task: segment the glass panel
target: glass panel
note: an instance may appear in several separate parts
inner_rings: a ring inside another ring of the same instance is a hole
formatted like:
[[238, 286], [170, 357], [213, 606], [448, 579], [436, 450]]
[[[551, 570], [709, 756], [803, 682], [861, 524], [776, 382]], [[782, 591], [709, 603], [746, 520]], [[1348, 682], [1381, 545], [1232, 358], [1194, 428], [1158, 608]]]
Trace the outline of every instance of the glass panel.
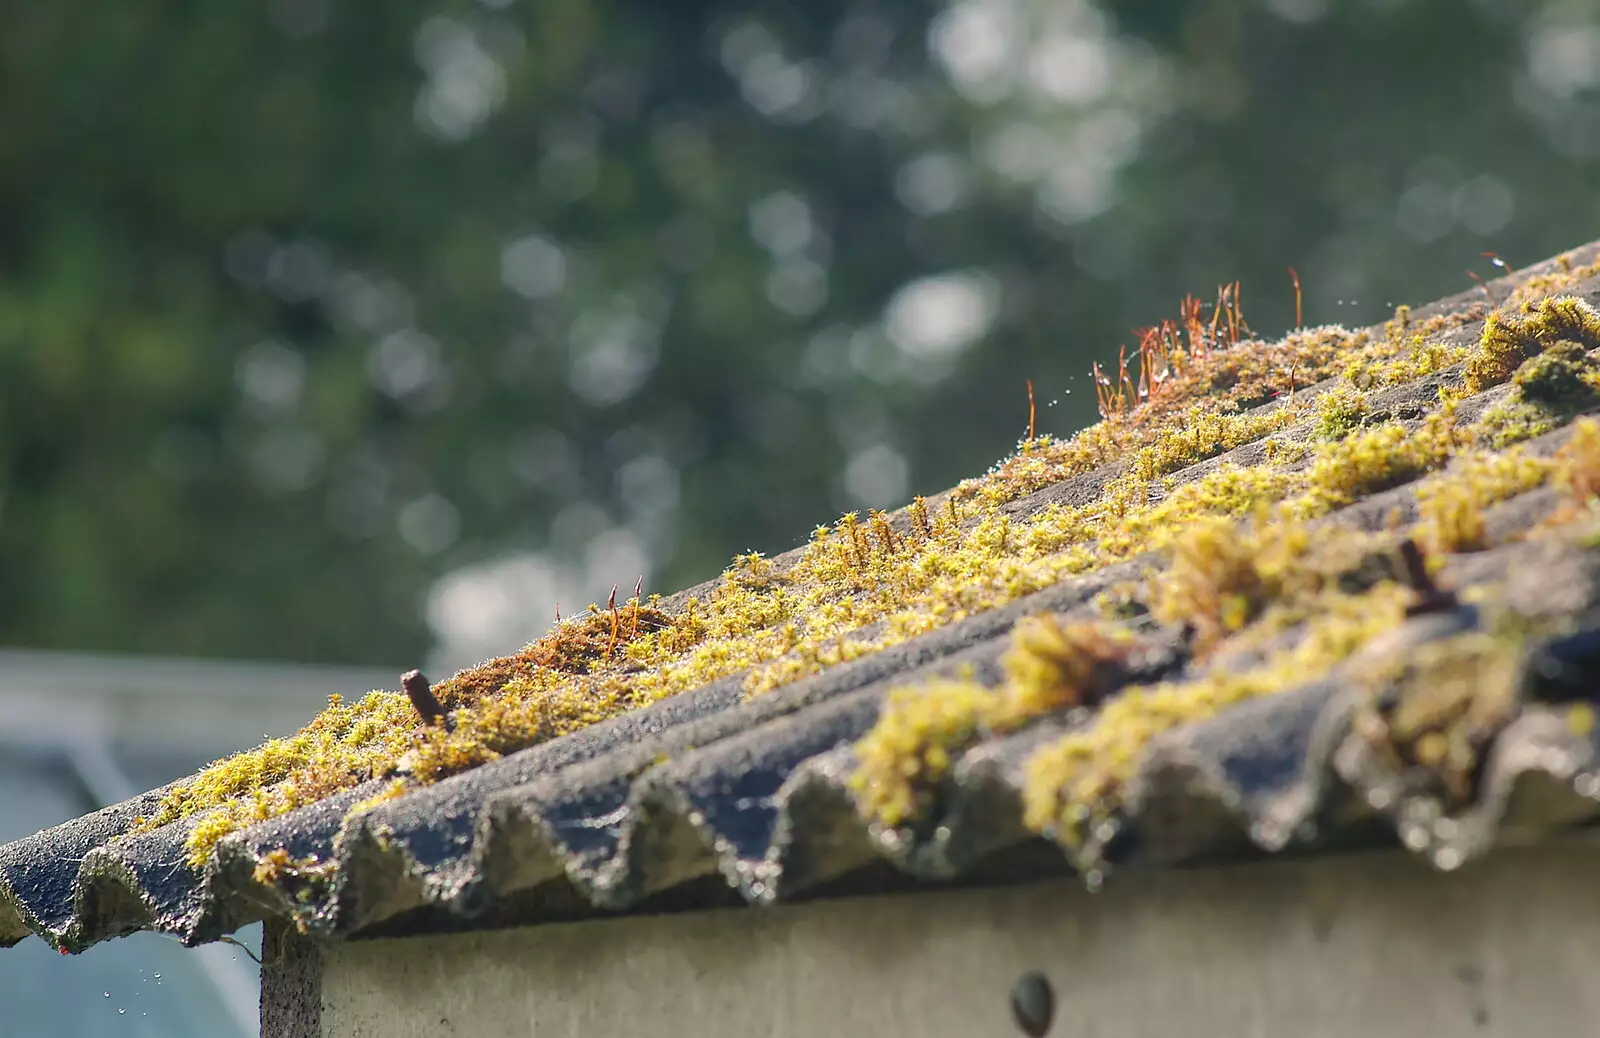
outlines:
[[[39, 939], [29, 938], [13, 949], [0, 951], [0, 1003], [5, 1033], [118, 1038], [231, 1038], [242, 1033], [204, 968], [200, 953], [157, 934], [141, 933], [103, 943], [78, 956], [63, 957]], [[77, 786], [65, 772], [13, 758], [0, 758], [0, 842], [12, 840], [81, 814], [98, 805], [84, 804]], [[235, 956], [254, 969], [245, 953], [228, 947], [223, 954]]]

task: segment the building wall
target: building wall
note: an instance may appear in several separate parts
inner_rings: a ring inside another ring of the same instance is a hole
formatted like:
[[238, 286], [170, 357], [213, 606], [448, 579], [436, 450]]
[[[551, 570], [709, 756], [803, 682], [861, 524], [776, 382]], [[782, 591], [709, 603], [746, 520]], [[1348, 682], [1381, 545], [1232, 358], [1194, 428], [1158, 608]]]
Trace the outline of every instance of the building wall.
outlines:
[[1600, 848], [1569, 845], [1509, 851], [1447, 875], [1399, 852], [1178, 873], [1113, 876], [1099, 894], [1065, 882], [1011, 889], [913, 894], [690, 915], [629, 918], [450, 936], [353, 942], [322, 949], [321, 1038], [693, 1036], [708, 1038], [905, 1035], [929, 1038], [1015, 1035], [1009, 993], [1022, 974], [1041, 970], [1056, 995], [1054, 1036], [1303, 1036], [1309, 1038], [1588, 1033], [1600, 1011], [1600, 900], [1593, 893]]

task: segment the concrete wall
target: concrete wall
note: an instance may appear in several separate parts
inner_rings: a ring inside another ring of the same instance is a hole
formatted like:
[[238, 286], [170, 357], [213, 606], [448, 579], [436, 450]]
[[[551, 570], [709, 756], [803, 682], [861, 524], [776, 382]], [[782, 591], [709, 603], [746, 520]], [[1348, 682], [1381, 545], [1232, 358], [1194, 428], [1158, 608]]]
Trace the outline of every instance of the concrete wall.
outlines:
[[1050, 1034], [1074, 1038], [1277, 1035], [1332, 1038], [1589, 1034], [1600, 1017], [1600, 899], [1594, 892], [1600, 849], [1570, 846], [1508, 851], [1449, 875], [1397, 853], [1144, 876], [1114, 875], [1100, 894], [1069, 884], [963, 892], [916, 894], [679, 916], [633, 918], [453, 936], [348, 943], [322, 949], [320, 1038], [694, 1036], [698, 1038], [842, 1036], [972, 1037], [1018, 1035], [1009, 1011], [1009, 993], [1021, 974], [1039, 969], [1053, 986], [1058, 1010]]

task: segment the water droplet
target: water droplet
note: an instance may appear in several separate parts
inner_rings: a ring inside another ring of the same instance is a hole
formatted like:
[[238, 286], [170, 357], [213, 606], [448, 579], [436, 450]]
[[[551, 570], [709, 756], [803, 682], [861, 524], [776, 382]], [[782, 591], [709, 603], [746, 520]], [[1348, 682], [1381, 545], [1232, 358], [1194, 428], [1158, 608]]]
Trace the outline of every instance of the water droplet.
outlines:
[[110, 993], [111, 992], [107, 991], [103, 993], [105, 998], [109, 998], [110, 997]]
[[159, 981], [161, 979], [162, 975], [160, 972], [156, 972], [152, 974], [154, 978]]
[[118, 1009], [119, 1015], [125, 1015], [126, 1011], [127, 1011], [125, 1007]]

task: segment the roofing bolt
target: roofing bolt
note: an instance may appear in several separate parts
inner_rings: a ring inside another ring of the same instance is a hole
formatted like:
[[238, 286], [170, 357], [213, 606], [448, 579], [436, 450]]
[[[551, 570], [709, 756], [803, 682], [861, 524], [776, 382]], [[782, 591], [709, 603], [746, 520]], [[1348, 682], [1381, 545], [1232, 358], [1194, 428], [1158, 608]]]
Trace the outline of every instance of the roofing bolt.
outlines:
[[1416, 597], [1405, 609], [1406, 616], [1413, 616], [1451, 611], [1459, 606], [1459, 601], [1453, 593], [1438, 586], [1427, 569], [1426, 561], [1420, 548], [1414, 540], [1408, 538], [1399, 545], [1400, 556], [1405, 569], [1406, 582], [1415, 592]]
[[420, 670], [414, 669], [405, 673], [401, 679], [402, 687], [414, 707], [425, 723], [432, 724], [443, 720], [446, 715], [445, 709], [431, 691], [430, 684]]
[[1048, 979], [1040, 972], [1034, 971], [1024, 974], [1014, 985], [1010, 998], [1012, 1014], [1018, 1029], [1031, 1038], [1041, 1038], [1049, 1031], [1053, 1018], [1055, 1003], [1054, 993]]

